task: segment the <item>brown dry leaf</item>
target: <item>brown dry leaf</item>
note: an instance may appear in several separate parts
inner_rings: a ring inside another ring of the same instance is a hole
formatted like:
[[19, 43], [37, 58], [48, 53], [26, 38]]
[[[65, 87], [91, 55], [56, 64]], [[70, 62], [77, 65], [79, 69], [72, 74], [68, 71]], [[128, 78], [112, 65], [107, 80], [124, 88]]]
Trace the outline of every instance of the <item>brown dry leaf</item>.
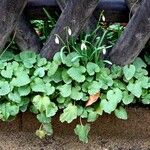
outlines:
[[91, 105], [97, 101], [100, 96], [100, 92], [97, 93], [93, 95], [91, 95], [90, 94], [89, 99], [86, 104], [86, 107]]

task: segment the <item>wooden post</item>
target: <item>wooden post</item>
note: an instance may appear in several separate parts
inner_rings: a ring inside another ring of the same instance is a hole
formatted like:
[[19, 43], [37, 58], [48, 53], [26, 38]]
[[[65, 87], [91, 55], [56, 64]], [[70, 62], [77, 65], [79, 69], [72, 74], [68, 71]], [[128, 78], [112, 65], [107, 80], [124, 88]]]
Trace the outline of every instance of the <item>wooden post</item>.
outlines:
[[88, 19], [90, 18], [94, 10], [98, 4], [99, 0], [69, 0], [65, 8], [57, 22], [55, 27], [50, 36], [48, 40], [45, 44], [41, 51], [41, 55], [49, 59], [53, 57], [55, 53], [59, 51], [61, 49], [62, 45], [63, 44], [56, 44], [55, 41], [56, 35], [54, 34], [58, 34], [63, 41], [66, 42], [66, 32], [65, 28], [68, 27], [72, 30], [72, 36], [74, 36], [78, 35], [83, 28]]
[[150, 0], [143, 0], [141, 5], [135, 13], [129, 22], [124, 32], [120, 38], [119, 39], [117, 43], [112, 50], [108, 55], [105, 59], [109, 59], [112, 63], [120, 65], [123, 65], [121, 66], [131, 63], [137, 57], [148, 41], [150, 37]]
[[2, 52], [2, 50], [4, 47], [8, 39], [8, 38], [14, 29], [21, 14], [27, 2], [27, 0], [0, 0], [0, 52]]

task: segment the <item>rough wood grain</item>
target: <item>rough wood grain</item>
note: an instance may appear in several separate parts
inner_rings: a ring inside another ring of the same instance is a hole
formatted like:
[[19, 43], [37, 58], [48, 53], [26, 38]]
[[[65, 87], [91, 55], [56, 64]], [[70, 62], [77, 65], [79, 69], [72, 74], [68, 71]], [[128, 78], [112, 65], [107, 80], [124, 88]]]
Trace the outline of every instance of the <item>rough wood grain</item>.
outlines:
[[28, 20], [22, 15], [19, 20], [18, 23], [17, 27], [16, 28], [16, 32], [15, 41], [20, 49], [20, 50], [24, 51], [25, 50], [31, 50], [37, 52], [39, 52], [42, 47], [42, 43], [41, 43], [39, 38], [29, 21], [30, 20]]
[[137, 57], [148, 41], [150, 37], [150, 0], [144, 0], [141, 5], [135, 13], [131, 19], [124, 32], [120, 38], [119, 39], [117, 43], [112, 50], [108, 55], [109, 56], [105, 59], [108, 59], [113, 63], [120, 65], [125, 65], [130, 63]]
[[126, 3], [129, 9], [132, 13], [133, 15], [139, 7], [141, 3], [142, 0], [125, 0]]
[[0, 52], [2, 52], [2, 50], [4, 47], [6, 43], [8, 38], [14, 29], [21, 14], [27, 2], [27, 0], [0, 0]]
[[61, 37], [64, 42], [66, 41], [66, 32], [64, 28], [66, 27], [70, 27], [72, 31], [72, 36], [74, 36], [78, 35], [84, 26], [87, 21], [91, 16], [99, 1], [100, 0], [69, 0], [65, 8], [57, 22], [55, 27], [50, 36], [48, 40], [45, 44], [41, 51], [41, 55], [49, 59], [52, 58], [55, 53], [59, 51], [62, 46], [61, 44], [56, 44], [55, 41], [55, 34], [57, 34]]
[[[84, 27], [83, 28], [84, 31], [88, 33], [89, 32], [93, 31], [96, 27], [97, 25], [97, 21], [94, 15], [92, 14], [89, 20], [88, 19]], [[68, 0], [56, 0], [61, 10], [62, 11], [63, 11], [65, 7]]]

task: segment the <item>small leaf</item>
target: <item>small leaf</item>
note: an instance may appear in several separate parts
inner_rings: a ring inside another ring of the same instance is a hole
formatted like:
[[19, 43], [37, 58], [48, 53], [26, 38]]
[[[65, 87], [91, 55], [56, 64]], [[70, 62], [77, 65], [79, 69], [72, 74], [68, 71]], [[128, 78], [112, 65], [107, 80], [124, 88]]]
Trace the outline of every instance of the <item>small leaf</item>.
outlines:
[[88, 143], [88, 136], [90, 129], [90, 125], [89, 124], [83, 125], [81, 125], [77, 124], [75, 129], [74, 130], [75, 134], [78, 135], [79, 138], [82, 142], [87, 143]]
[[66, 120], [67, 123], [71, 123], [73, 120], [77, 118], [77, 106], [70, 104], [67, 106], [68, 107], [64, 109], [63, 112], [60, 116], [60, 120], [61, 122], [65, 122]]
[[118, 107], [120, 108], [115, 110], [115, 114], [117, 117], [117, 118], [125, 120], [127, 120], [128, 116], [127, 118], [127, 113], [125, 109], [122, 107]]
[[46, 134], [46, 132], [44, 130], [38, 129], [35, 134], [37, 135], [35, 136], [37, 136], [41, 139], [45, 138]]
[[136, 70], [134, 65], [127, 65], [123, 67], [123, 72], [125, 77], [128, 81], [133, 78]]
[[60, 93], [63, 97], [69, 97], [71, 94], [71, 85], [70, 84], [66, 84], [64, 85], [63, 85], [59, 87]]

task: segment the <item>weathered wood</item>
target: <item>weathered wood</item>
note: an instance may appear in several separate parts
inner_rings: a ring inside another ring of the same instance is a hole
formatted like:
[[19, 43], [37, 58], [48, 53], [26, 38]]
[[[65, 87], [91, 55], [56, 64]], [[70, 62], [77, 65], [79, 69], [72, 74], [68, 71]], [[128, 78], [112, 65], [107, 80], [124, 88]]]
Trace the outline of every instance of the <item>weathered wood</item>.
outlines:
[[149, 40], [150, 36], [150, 1], [148, 0], [144, 0], [141, 5], [135, 13], [131, 19], [124, 32], [120, 38], [119, 39], [117, 43], [112, 50], [108, 55], [107, 59], [108, 59], [113, 63], [120, 65], [125, 65], [131, 63], [139, 54], [144, 47], [148, 40]]
[[8, 38], [14, 29], [21, 14], [24, 8], [27, 3], [27, 0], [0, 0], [0, 53], [4, 47], [6, 43]]
[[24, 51], [25, 50], [31, 50], [37, 52], [39, 52], [42, 47], [42, 43], [41, 43], [39, 38], [29, 21], [30, 20], [28, 20], [23, 16], [21, 16], [18, 22], [18, 24], [16, 28], [16, 33], [15, 40], [17, 44], [20, 49], [20, 50]]
[[49, 59], [53, 57], [53, 55], [61, 49], [62, 45], [63, 44], [56, 44], [55, 42], [56, 34], [60, 36], [61, 39], [65, 42], [66, 42], [66, 29], [64, 28], [69, 27], [72, 31], [72, 36], [74, 36], [78, 35], [84, 26], [87, 21], [91, 16], [99, 1], [100, 0], [69, 0], [65, 8], [57, 22], [55, 27], [50, 36], [48, 40], [45, 44], [41, 51], [41, 55]]
[[[122, 23], [128, 22], [128, 15], [129, 11], [124, 0], [99, 0], [99, 3], [95, 10], [93, 14], [97, 20], [98, 18], [99, 20], [99, 15], [102, 10], [104, 10], [105, 18], [106, 18], [106, 22], [124, 22]], [[49, 12], [53, 11], [57, 11], [57, 13], [61, 13], [59, 9], [58, 10], [58, 5], [56, 1], [57, 0], [29, 0], [28, 2], [27, 9], [26, 13], [30, 19], [41, 19], [46, 18], [45, 14], [43, 12], [42, 8], [45, 7], [49, 10]]]
[[[92, 14], [89, 20], [88, 20], [83, 28], [84, 31], [88, 33], [88, 32], [92, 31], [96, 28], [97, 24], [97, 21], [93, 14]], [[65, 7], [68, 0], [56, 0], [61, 10], [62, 11], [63, 11]]]
[[142, 0], [125, 0], [126, 3], [129, 9], [132, 13], [135, 13], [137, 9], [138, 9], [140, 5]]

